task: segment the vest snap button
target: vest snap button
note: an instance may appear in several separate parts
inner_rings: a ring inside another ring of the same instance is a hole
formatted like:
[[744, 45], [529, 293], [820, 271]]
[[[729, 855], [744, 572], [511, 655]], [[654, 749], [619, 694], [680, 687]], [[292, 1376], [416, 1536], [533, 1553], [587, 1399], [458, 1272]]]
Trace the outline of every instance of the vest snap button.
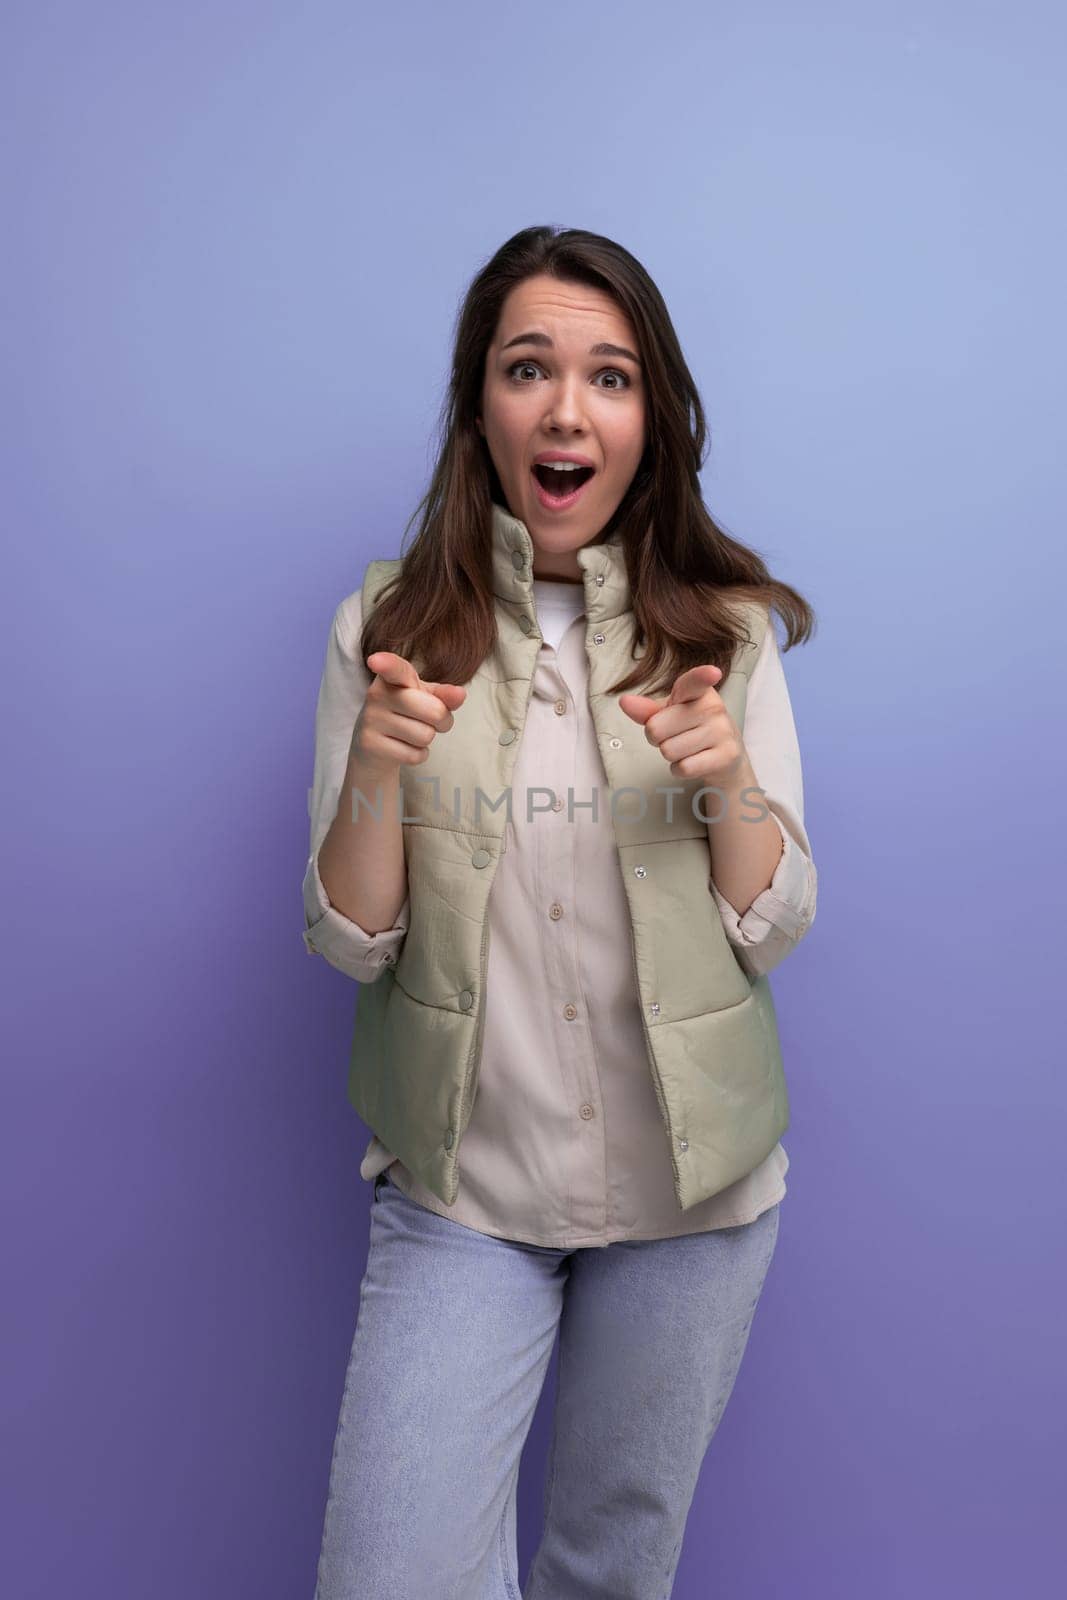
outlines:
[[469, 1010], [473, 1003], [473, 993], [468, 989], [464, 989], [460, 994], [458, 998], [459, 1007], [463, 1010]]
[[605, 635], [601, 633], [597, 633], [593, 635], [594, 642], [598, 645], [605, 643]]
[[634, 874], [639, 878], [643, 878], [647, 876], [647, 869], [642, 865], [636, 865], [634, 868]]
[[678, 1139], [678, 1146], [681, 1151], [686, 1151], [688, 1148], [688, 1142], [685, 1138]]
[[659, 1003], [652, 1003], [649, 1008], [651, 1015], [656, 1016], [660, 1014], [660, 1007]]
[[612, 748], [620, 748], [622, 745], [622, 741], [617, 736], [610, 739], [609, 743]]
[[444, 1145], [446, 1149], [450, 1149], [452, 1147], [454, 1140], [454, 1133], [452, 1128], [448, 1128], [445, 1133], [444, 1138]]
[[490, 852], [482, 847], [472, 852], [471, 863], [475, 868], [481, 868], [486, 866], [491, 859]]
[[595, 581], [598, 586], [602, 586], [605, 581], [604, 573], [596, 573]]
[[513, 742], [516, 737], [516, 733], [514, 729], [509, 728], [504, 730], [499, 736], [499, 743], [506, 746]]

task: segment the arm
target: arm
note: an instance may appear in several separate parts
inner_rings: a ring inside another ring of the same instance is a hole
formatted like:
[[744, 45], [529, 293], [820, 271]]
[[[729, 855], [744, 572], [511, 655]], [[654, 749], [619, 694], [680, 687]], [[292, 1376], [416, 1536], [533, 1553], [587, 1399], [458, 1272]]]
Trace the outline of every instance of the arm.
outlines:
[[[799, 745], [781, 657], [771, 618], [749, 681], [743, 736], [747, 758], [745, 775], [729, 798], [724, 821], [707, 823], [712, 864], [709, 888], [719, 907], [725, 932], [743, 969], [753, 978], [770, 973], [801, 940], [814, 921], [817, 893], [817, 874], [803, 820], [803, 786]], [[739, 792], [751, 784], [765, 792], [742, 802]], [[760, 805], [771, 813], [762, 822], [740, 820], [755, 816]], [[745, 885], [762, 885], [748, 902]], [[726, 886], [737, 899], [737, 905], [721, 889]]]
[[309, 953], [323, 955], [331, 964], [359, 982], [372, 982], [397, 961], [406, 935], [410, 913], [398, 796], [399, 772], [383, 782], [380, 820], [363, 804], [352, 821], [351, 791], [357, 785], [372, 805], [376, 804], [378, 779], [364, 775], [350, 754], [351, 738], [371, 680], [358, 649], [362, 621], [361, 594], [343, 600], [333, 618], [316, 710], [314, 779], [310, 797], [310, 853], [303, 881], [304, 943]]

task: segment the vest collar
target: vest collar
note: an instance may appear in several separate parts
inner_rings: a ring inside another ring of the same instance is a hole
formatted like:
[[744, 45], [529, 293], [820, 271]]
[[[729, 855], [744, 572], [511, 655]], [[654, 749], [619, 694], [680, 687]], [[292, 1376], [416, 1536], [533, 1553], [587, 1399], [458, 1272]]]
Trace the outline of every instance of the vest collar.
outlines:
[[[582, 570], [586, 616], [594, 623], [624, 615], [632, 609], [632, 598], [620, 532], [616, 529], [605, 541], [580, 548], [576, 557]], [[534, 547], [527, 525], [494, 501], [492, 505], [492, 585], [495, 596], [504, 601], [529, 606], [532, 596]]]

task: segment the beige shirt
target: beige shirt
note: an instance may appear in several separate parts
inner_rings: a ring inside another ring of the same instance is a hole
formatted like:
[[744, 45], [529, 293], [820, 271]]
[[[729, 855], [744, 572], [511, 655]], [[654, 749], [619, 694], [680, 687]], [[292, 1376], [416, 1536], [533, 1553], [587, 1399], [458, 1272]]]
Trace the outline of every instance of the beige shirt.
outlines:
[[[588, 704], [583, 585], [533, 580], [543, 642], [512, 782], [512, 808], [489, 902], [490, 941], [483, 1043], [474, 1108], [459, 1150], [460, 1184], [455, 1206], [447, 1207], [373, 1136], [359, 1170], [369, 1181], [388, 1165], [392, 1181], [423, 1206], [488, 1235], [560, 1249], [668, 1236], [747, 1223], [784, 1196], [788, 1158], [780, 1142], [754, 1171], [682, 1213], [673, 1188], [668, 1136], [658, 1107], [638, 1001], [628, 909], [610, 815], [610, 793]], [[772, 624], [751, 673], [743, 739], [766, 803], [782, 830], [784, 850], [771, 883], [741, 915], [718, 891], [709, 873], [708, 882], [739, 963], [752, 976], [769, 973], [805, 934], [815, 915], [817, 876], [804, 824], [800, 752], [779, 649]], [[361, 983], [375, 980], [398, 956], [409, 923], [406, 899], [393, 928], [370, 935], [330, 905], [318, 875], [317, 854], [336, 812], [354, 724], [370, 681], [358, 649], [363, 615], [358, 591], [341, 602], [333, 621], [317, 708], [314, 783], [310, 793], [311, 851], [303, 884], [306, 947]]]

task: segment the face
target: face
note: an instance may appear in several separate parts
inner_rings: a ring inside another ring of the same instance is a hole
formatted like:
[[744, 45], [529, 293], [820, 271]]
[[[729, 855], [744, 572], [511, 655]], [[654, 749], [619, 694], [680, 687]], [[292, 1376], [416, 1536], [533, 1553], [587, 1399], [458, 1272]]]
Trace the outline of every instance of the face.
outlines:
[[[634, 327], [610, 296], [596, 289], [539, 275], [521, 283], [507, 296], [487, 358], [479, 423], [512, 515], [526, 524], [535, 548], [536, 577], [582, 579], [575, 552], [597, 538], [617, 509], [638, 468], [646, 443], [646, 401]], [[534, 462], [545, 452], [577, 455], [593, 467], [593, 473], [579, 472], [559, 481], [581, 485], [557, 506], [534, 472]]]

